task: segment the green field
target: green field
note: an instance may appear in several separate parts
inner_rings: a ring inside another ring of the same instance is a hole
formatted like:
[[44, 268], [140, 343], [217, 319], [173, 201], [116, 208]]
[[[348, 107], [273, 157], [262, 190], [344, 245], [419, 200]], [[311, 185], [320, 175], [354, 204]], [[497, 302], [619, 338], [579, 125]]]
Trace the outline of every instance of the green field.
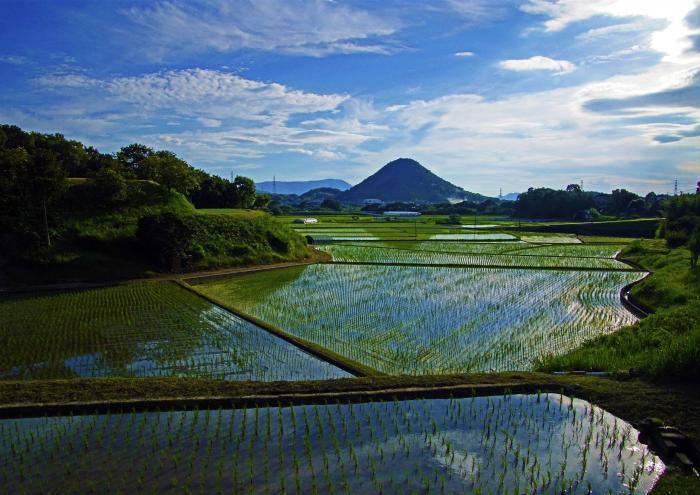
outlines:
[[639, 278], [641, 273], [617, 271], [575, 271], [361, 265], [331, 265], [327, 264], [244, 275], [197, 285], [198, 290], [297, 336], [318, 344], [380, 371], [393, 374], [414, 374], [529, 369], [533, 359], [556, 352], [563, 353], [598, 335], [608, 333], [636, 319], [619, 304], [620, 287]]
[[[518, 251], [512, 254], [463, 254], [417, 250], [348, 245], [325, 245], [318, 248], [332, 255], [333, 261], [342, 262], [365, 262], [383, 264], [448, 265], [479, 266], [489, 267], [540, 268], [592, 269], [611, 270], [631, 270], [630, 266], [609, 257], [586, 255], [587, 250], [580, 254], [576, 252], [567, 253], [561, 250], [548, 247], [540, 252], [540, 248]], [[590, 253], [609, 253], [610, 249], [604, 249], [594, 246]]]
[[0, 379], [15, 379], [124, 376], [177, 376], [221, 378], [235, 380], [263, 380], [316, 379], [350, 376], [343, 371], [312, 356], [169, 282], [149, 282], [49, 295], [0, 299]]
[[0, 421], [0, 480], [9, 493], [72, 493], [93, 491], [103, 493], [339, 493], [343, 494], [376, 493], [396, 494], [451, 493], [495, 494], [548, 493], [587, 494], [606, 493], [647, 494], [665, 469], [664, 463], [636, 438], [638, 433], [631, 425], [587, 402], [555, 394], [536, 394], [452, 399], [413, 400], [372, 403], [182, 411], [20, 419]]

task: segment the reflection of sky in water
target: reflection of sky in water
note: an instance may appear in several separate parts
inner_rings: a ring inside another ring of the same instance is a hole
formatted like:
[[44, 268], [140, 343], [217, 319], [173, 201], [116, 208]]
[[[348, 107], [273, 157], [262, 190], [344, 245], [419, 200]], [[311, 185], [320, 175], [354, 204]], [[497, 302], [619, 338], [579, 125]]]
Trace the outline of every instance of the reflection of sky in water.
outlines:
[[[381, 403], [230, 410], [120, 414], [97, 416], [0, 420], [0, 466], [7, 474], [7, 490], [16, 491], [51, 480], [51, 487], [65, 491], [76, 478], [65, 473], [81, 473], [83, 483], [91, 479], [102, 483], [103, 491], [133, 491], [140, 475], [145, 482], [143, 489], [165, 490], [175, 476], [179, 489], [242, 491], [249, 493], [279, 492], [281, 482], [293, 493], [297, 483], [301, 493], [321, 492], [390, 493], [438, 492], [462, 493], [546, 493], [586, 494], [590, 485], [594, 493], [648, 493], [666, 466], [637, 440], [638, 432], [626, 423], [584, 401], [551, 394], [479, 398], [399, 401]], [[113, 487], [106, 482], [116, 470], [119, 474]], [[19, 480], [20, 466], [24, 471], [25, 486]], [[195, 475], [188, 486], [188, 469], [192, 469]], [[173, 458], [179, 459], [178, 469], [173, 467]]]
[[[218, 307], [211, 307], [200, 312], [196, 331], [186, 338], [175, 336], [168, 338], [166, 328], [162, 339], [139, 342], [126, 360], [121, 354], [115, 358], [108, 352], [96, 352], [73, 356], [63, 359], [61, 365], [79, 377], [134, 376], [144, 377], [153, 376], [209, 377], [233, 380], [298, 380], [319, 379], [352, 376], [346, 372], [313, 356]], [[15, 367], [0, 376], [20, 376], [29, 372], [32, 368], [47, 367], [46, 362], [26, 367]]]

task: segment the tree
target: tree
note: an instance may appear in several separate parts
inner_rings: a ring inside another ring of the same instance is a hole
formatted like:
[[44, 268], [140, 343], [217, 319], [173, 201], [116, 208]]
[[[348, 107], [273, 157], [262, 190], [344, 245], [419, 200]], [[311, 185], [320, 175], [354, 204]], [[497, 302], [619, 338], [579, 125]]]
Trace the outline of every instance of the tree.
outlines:
[[270, 194], [256, 194], [255, 202], [254, 203], [253, 207], [256, 209], [262, 209], [266, 208], [269, 204], [271, 202], [272, 198]]
[[154, 153], [153, 149], [139, 143], [135, 143], [124, 147], [117, 152], [116, 157], [123, 167], [134, 177], [138, 179], [149, 179], [149, 177], [145, 177], [144, 165], [147, 159], [155, 154]]
[[686, 244], [695, 230], [700, 228], [700, 195], [696, 194], [684, 194], [675, 196], [666, 204], [666, 220], [664, 232], [664, 237], [667, 243], [671, 247], [677, 247]]
[[572, 218], [579, 212], [595, 206], [595, 201], [592, 193], [582, 191], [578, 185], [572, 184], [565, 190], [555, 190], [547, 188], [529, 188], [527, 192], [520, 194], [515, 203], [515, 216], [523, 218]]
[[256, 197], [256, 189], [254, 181], [249, 178], [241, 176], [236, 176], [233, 183], [233, 187], [235, 192], [236, 203], [236, 207], [248, 209], [253, 207]]
[[125, 200], [127, 196], [127, 184], [125, 179], [117, 168], [113, 167], [106, 167], [96, 171], [93, 181], [93, 185], [96, 197], [105, 203], [110, 204], [117, 203]]
[[618, 215], [623, 215], [627, 213], [630, 203], [634, 200], [640, 198], [637, 195], [624, 189], [616, 189], [613, 190], [609, 200], [607, 213]]
[[690, 260], [691, 268], [697, 267], [698, 261], [699, 256], [700, 258], [700, 226], [695, 228], [688, 242], [688, 246], [691, 253], [691, 258]]
[[331, 198], [326, 198], [321, 202], [320, 207], [330, 209], [335, 211], [339, 211], [342, 209], [342, 205], [338, 200]]
[[196, 172], [199, 183], [199, 187], [190, 193], [190, 199], [196, 208], [229, 208], [234, 207], [234, 197], [232, 183], [229, 181], [220, 177], [210, 175], [198, 169]]
[[47, 247], [51, 247], [51, 239], [48, 218], [48, 209], [52, 202], [58, 198], [66, 190], [66, 172], [60, 165], [55, 153], [47, 150], [40, 149], [36, 150], [32, 158], [30, 185], [31, 200], [33, 204], [40, 204], [43, 215], [43, 222]]
[[[155, 173], [155, 180], [163, 186], [169, 189], [175, 190], [185, 195], [198, 187], [199, 183], [196, 172], [187, 162], [177, 157], [174, 153], [167, 151], [158, 151], [155, 156], [158, 160], [158, 162]], [[149, 161], [153, 159], [155, 157], [150, 157]]]

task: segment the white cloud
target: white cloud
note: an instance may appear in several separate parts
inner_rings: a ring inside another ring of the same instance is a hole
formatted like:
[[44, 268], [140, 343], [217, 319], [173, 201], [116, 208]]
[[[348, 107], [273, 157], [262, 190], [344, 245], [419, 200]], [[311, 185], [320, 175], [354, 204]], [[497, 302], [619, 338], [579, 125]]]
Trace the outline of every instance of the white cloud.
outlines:
[[200, 117], [196, 119], [202, 126], [209, 128], [216, 128], [221, 127], [222, 123], [223, 123], [221, 120], [203, 117]]
[[255, 121], [267, 121], [285, 120], [290, 114], [323, 112], [335, 109], [349, 96], [334, 94], [318, 94], [292, 89], [280, 84], [263, 82], [247, 79], [235, 74], [203, 69], [187, 69], [161, 72], [129, 77], [120, 77], [104, 80], [95, 79], [82, 75], [49, 75], [35, 79], [36, 84], [58, 89], [100, 89], [107, 99], [102, 104], [115, 106], [120, 103], [135, 106], [142, 112], [169, 112], [202, 119], [200, 123], [206, 127], [219, 127], [222, 119], [233, 118]]
[[454, 55], [458, 57], [471, 57], [475, 55], [474, 52], [468, 51], [459, 51], [461, 52], [456, 52]]
[[13, 55], [0, 55], [0, 63], [4, 63], [12, 65], [22, 65], [26, 64], [28, 60], [25, 57]]
[[585, 42], [596, 41], [600, 39], [623, 33], [633, 33], [645, 30], [649, 27], [647, 24], [639, 22], [624, 22], [626, 23], [615, 24], [597, 28], [590, 29], [576, 36], [577, 39]]
[[564, 60], [556, 60], [542, 56], [534, 56], [527, 59], [516, 59], [500, 61], [499, 65], [504, 69], [516, 71], [525, 71], [538, 70], [553, 71], [559, 74], [569, 73], [575, 70], [576, 66], [571, 62]]
[[146, 7], [133, 7], [123, 12], [131, 22], [131, 26], [122, 33], [135, 39], [136, 45], [148, 58], [159, 60], [176, 53], [198, 53], [211, 50], [225, 53], [245, 48], [321, 57], [333, 53], [356, 53], [360, 52], [387, 53], [396, 49], [390, 44], [368, 40], [393, 34], [399, 27], [396, 22], [360, 9], [323, 0], [190, 0], [162, 0]]
[[104, 86], [102, 81], [80, 74], [49, 74], [34, 79], [34, 83], [43, 86], [56, 89], [63, 88], [90, 88]]
[[[556, 1], [544, 0], [529, 0], [520, 6], [521, 10], [531, 14], [542, 15], [548, 18], [544, 23], [545, 30], [552, 32], [561, 31], [571, 24], [589, 19], [596, 16], [603, 16], [615, 18], [645, 17], [651, 19], [660, 19], [666, 21], [666, 26], [652, 34], [650, 45], [652, 49], [664, 54], [668, 59], [676, 59], [681, 56], [690, 45], [688, 36], [691, 32], [684, 21], [687, 14], [693, 9], [696, 4], [695, 0], [670, 0], [665, 2], [656, 0], [560, 0]], [[599, 31], [599, 35], [606, 31]]]

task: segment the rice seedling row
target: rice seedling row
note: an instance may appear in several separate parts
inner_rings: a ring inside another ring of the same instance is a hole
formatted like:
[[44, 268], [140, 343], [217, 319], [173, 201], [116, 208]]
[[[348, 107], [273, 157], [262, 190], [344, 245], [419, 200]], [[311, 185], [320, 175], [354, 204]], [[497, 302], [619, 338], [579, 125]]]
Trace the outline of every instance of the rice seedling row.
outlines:
[[302, 351], [296, 347], [168, 282], [155, 283], [139, 283], [98, 289], [0, 301], [0, 379], [36, 378], [126, 376], [184, 376], [218, 378], [236, 380], [277, 380], [334, 378], [349, 375], [345, 372]]
[[548, 245], [528, 243], [522, 241], [516, 242], [446, 242], [434, 241], [366, 242], [359, 241], [350, 243], [339, 243], [344, 245], [391, 248], [418, 251], [425, 251], [470, 254], [504, 254], [542, 256], [564, 256], [582, 258], [590, 257], [599, 258], [612, 258], [625, 246], [618, 244], [552, 244]]
[[420, 374], [531, 369], [533, 361], [546, 355], [564, 353], [599, 335], [608, 333], [637, 320], [619, 304], [620, 287], [642, 277], [640, 272], [528, 270], [491, 268], [452, 268], [403, 266], [326, 264], [239, 276], [198, 285], [199, 290], [286, 331], [388, 374]]
[[385, 242], [367, 242], [357, 241], [350, 243], [340, 243], [345, 245], [392, 248], [419, 251], [428, 251], [469, 254], [499, 254], [514, 251], [526, 247], [534, 247], [533, 245], [518, 241], [502, 242], [462, 242], [440, 241], [407, 241]]
[[637, 440], [638, 432], [623, 421], [585, 401], [554, 394], [535, 394], [445, 399], [255, 408], [236, 410], [203, 410], [38, 418], [0, 421], [0, 486], [9, 493], [68, 493], [95, 490], [101, 493], [168, 492], [305, 494], [310, 493], [426, 493], [519, 494], [523, 493], [612, 494], [647, 494], [665, 469], [664, 463]]
[[557, 244], [574, 244], [581, 243], [581, 240], [574, 235], [539, 235], [528, 234], [520, 236], [522, 240], [528, 242], [534, 243]]
[[511, 234], [499, 233], [448, 233], [446, 234], [439, 234], [431, 235], [429, 239], [432, 240], [449, 240], [472, 241], [514, 241], [518, 239]]
[[554, 244], [550, 245], [528, 245], [527, 249], [512, 252], [515, 254], [530, 256], [557, 256], [576, 257], [583, 258], [587, 257], [604, 258], [613, 258], [625, 246], [618, 244]]
[[557, 255], [495, 254], [462, 254], [390, 248], [377, 248], [366, 246], [342, 245], [324, 245], [318, 247], [332, 256], [333, 261], [349, 263], [356, 262], [409, 264], [422, 265], [454, 265], [496, 267], [588, 269], [611, 270], [632, 270], [629, 266], [612, 258]]

